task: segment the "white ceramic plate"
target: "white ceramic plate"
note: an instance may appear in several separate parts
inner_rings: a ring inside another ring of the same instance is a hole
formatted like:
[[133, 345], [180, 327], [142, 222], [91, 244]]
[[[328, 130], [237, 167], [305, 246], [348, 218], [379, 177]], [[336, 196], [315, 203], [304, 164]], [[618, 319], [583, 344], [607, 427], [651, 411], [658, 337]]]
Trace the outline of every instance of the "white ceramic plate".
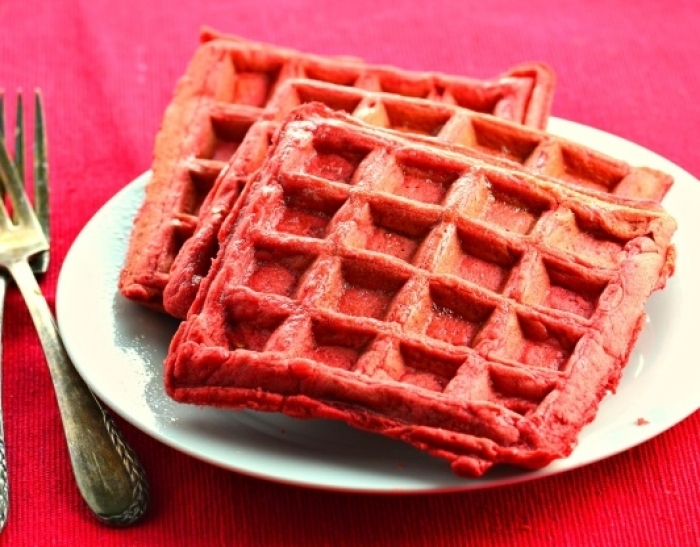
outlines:
[[68, 351], [86, 382], [114, 411], [150, 435], [179, 450], [222, 467], [271, 480], [319, 488], [349, 491], [394, 493], [437, 492], [478, 489], [535, 479], [582, 466], [628, 449], [665, 431], [700, 408], [700, 369], [695, 362], [696, 315], [700, 305], [700, 265], [696, 240], [700, 230], [700, 183], [679, 167], [639, 146], [604, 132], [553, 118], [550, 131], [611, 153], [633, 164], [655, 167], [673, 175], [677, 181], [664, 203], [680, 224], [675, 240], [678, 248], [677, 272], [663, 292], [654, 294], [648, 304], [649, 320], [628, 365], [616, 395], [605, 398], [595, 421], [581, 432], [579, 445], [570, 457], [533, 473], [509, 468], [494, 469], [478, 481], [455, 477], [445, 462], [430, 457], [402, 443], [352, 429], [340, 423], [325, 421], [298, 421], [276, 414], [224, 411], [177, 404], [164, 395], [160, 368], [177, 323], [125, 300], [115, 290], [134, 215], [142, 199], [146, 173], [117, 193], [89, 222], [74, 243], [64, 262], [57, 289], [57, 317]]

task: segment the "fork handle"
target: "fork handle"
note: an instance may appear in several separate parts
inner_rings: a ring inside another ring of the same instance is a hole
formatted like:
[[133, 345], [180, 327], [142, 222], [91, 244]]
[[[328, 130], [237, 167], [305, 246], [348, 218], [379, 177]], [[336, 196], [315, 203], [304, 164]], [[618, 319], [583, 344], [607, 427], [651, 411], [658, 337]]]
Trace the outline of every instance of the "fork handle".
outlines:
[[[0, 371], [0, 533], [4, 528], [8, 520], [9, 508], [9, 489], [8, 466], [6, 450], [2, 397], [2, 375]], [[2, 329], [4, 321], [4, 308], [5, 296], [7, 285], [7, 277], [3, 272], [0, 276], [0, 368], [2, 365], [3, 354], [2, 337]]]
[[111, 418], [83, 380], [71, 362], [60, 337], [55, 320], [30, 267], [26, 261], [18, 261], [8, 267], [26, 302], [43, 347], [54, 385], [73, 470], [82, 497], [98, 519], [105, 523], [125, 526], [140, 520], [148, 506], [148, 488], [143, 470], [132, 449], [125, 441]]

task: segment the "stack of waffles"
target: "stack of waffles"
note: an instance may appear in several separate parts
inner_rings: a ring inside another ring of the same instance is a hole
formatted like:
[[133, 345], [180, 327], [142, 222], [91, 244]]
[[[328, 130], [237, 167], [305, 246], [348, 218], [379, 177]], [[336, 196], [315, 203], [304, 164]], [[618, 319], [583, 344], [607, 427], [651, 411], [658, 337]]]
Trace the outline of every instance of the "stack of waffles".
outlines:
[[528, 64], [489, 82], [369, 66], [355, 60], [319, 58], [209, 33], [177, 90], [157, 140], [154, 173], [135, 225], [119, 288], [125, 296], [183, 319], [164, 364], [167, 394], [184, 403], [280, 412], [299, 418], [330, 418], [404, 441], [448, 461], [458, 475], [479, 476], [498, 462], [536, 469], [571, 453], [582, 427], [593, 419], [602, 396], [615, 389], [643, 323], [645, 302], [673, 273], [675, 222], [658, 203], [673, 182], [666, 174], [630, 165], [542, 131], [551, 101], [552, 75], [544, 65]]

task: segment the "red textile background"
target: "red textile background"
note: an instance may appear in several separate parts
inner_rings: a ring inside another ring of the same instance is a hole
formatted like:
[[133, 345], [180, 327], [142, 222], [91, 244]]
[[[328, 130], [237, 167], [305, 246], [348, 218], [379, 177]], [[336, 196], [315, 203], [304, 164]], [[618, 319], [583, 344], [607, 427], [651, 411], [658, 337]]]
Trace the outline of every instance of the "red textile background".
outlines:
[[[6, 90], [42, 88], [47, 105], [53, 197], [53, 263], [42, 285], [53, 306], [57, 277], [67, 250], [86, 222], [114, 193], [150, 166], [153, 138], [175, 83], [195, 49], [199, 27], [205, 24], [250, 38], [322, 54], [349, 54], [410, 69], [429, 69], [489, 78], [522, 60], [544, 60], [559, 74], [552, 114], [611, 132], [647, 147], [699, 177], [700, 87], [700, 7], [694, 0], [663, 2], [648, 0], [490, 2], [437, 0], [432, 2], [353, 0], [317, 2], [306, 0], [235, 2], [220, 0], [143, 1], [71, 0], [11, 0], [0, 3], [0, 86]], [[333, 493], [279, 485], [222, 470], [168, 448], [121, 420], [124, 432], [140, 456], [152, 488], [151, 508], [144, 522], [119, 531], [99, 525], [87, 511], [74, 486], [51, 387], [39, 345], [16, 290], [8, 298], [4, 339], [3, 391], [11, 486], [11, 513], [0, 546], [71, 545], [132, 546], [219, 545], [581, 545], [700, 545], [700, 412], [644, 445], [579, 470], [518, 486], [459, 494], [394, 497]]]

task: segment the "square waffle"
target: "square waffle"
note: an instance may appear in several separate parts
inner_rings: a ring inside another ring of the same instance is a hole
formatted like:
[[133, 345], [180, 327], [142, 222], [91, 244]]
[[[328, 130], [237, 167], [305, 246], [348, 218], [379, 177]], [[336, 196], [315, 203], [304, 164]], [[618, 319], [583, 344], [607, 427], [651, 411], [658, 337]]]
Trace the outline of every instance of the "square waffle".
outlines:
[[290, 79], [280, 85], [257, 122], [249, 130], [224, 173], [217, 179], [200, 208], [193, 228], [173, 262], [163, 294], [163, 304], [166, 311], [177, 318], [184, 318], [196, 294], [200, 281], [206, 274], [217, 251], [217, 232], [226, 215], [239, 204], [237, 200], [249, 177], [262, 163], [275, 130], [290, 110], [307, 102], [320, 102], [333, 109], [350, 113], [357, 119], [388, 130], [415, 135], [422, 139], [437, 141], [436, 145], [445, 147], [456, 146], [463, 148], [462, 153], [480, 157], [487, 156], [492, 162], [545, 175], [580, 188], [583, 192], [603, 192], [628, 197], [660, 200], [674, 182], [669, 175], [646, 168], [638, 168], [583, 146], [542, 131], [449, 104], [441, 104], [423, 99], [342, 86], [304, 79]]
[[222, 35], [209, 30], [202, 32], [202, 42], [177, 86], [172, 100], [166, 110], [155, 145], [151, 180], [147, 186], [144, 202], [136, 219], [119, 284], [121, 293], [128, 298], [157, 309], [162, 309], [162, 292], [168, 280], [172, 262], [196, 224], [198, 211], [212, 184], [251, 126], [261, 115], [269, 99], [282, 82], [290, 78], [304, 78], [364, 89], [381, 90], [401, 95], [421, 97], [485, 112], [520, 123], [543, 127], [548, 119], [554, 85], [554, 75], [546, 65], [534, 63], [520, 65], [493, 79], [484, 80], [434, 73], [408, 71], [386, 66], [370, 65], [352, 58], [328, 58]]
[[239, 214], [230, 214], [220, 229], [221, 249], [185, 321], [179, 325], [165, 362], [166, 392], [178, 402], [279, 412], [298, 418], [331, 418], [406, 442], [450, 462], [455, 474], [478, 477], [495, 464], [504, 463], [536, 469], [571, 453], [581, 428], [594, 418], [600, 399], [616, 386], [644, 321], [644, 306], [650, 293], [663, 287], [675, 264], [671, 239], [676, 223], [658, 203], [583, 192], [550, 178], [434, 145], [416, 137], [380, 130], [314, 103], [295, 108], [282, 124], [264, 162], [250, 184]]

